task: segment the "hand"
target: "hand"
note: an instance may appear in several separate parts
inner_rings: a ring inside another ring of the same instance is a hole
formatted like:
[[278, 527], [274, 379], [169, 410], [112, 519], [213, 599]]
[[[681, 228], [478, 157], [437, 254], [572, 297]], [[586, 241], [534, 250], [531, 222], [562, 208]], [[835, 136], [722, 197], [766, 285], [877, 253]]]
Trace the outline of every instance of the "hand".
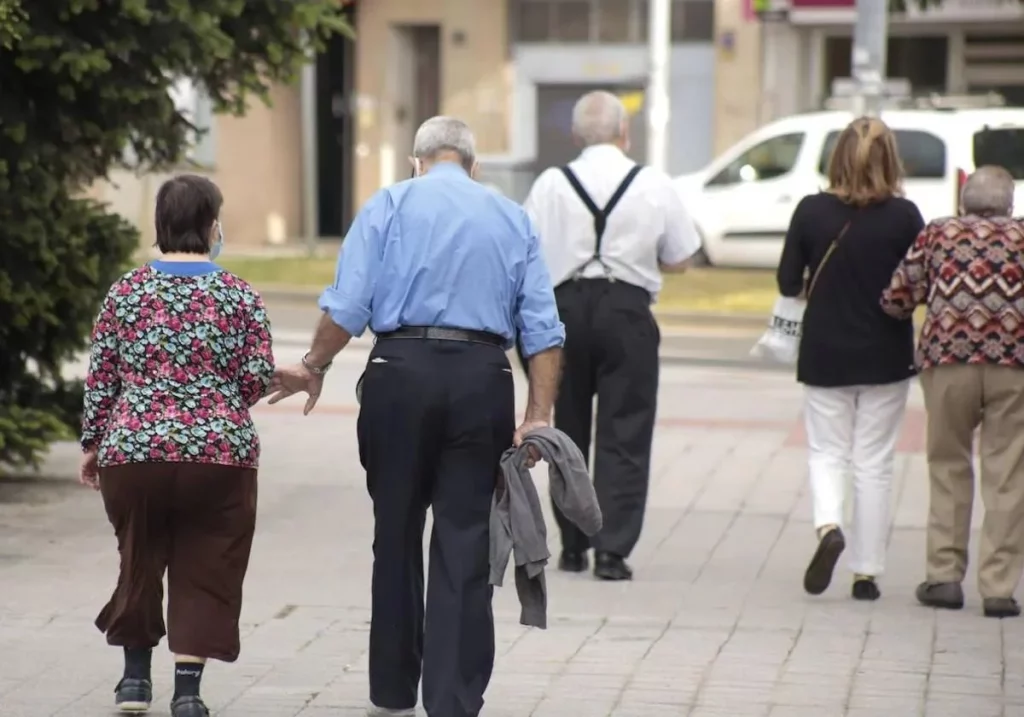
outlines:
[[98, 458], [98, 453], [96, 449], [93, 449], [84, 453], [81, 460], [79, 478], [80, 485], [81, 484], [99, 491]]
[[324, 375], [316, 375], [300, 364], [292, 367], [278, 368], [275, 372], [268, 390], [269, 399], [268, 403], [272, 405], [299, 392], [308, 393], [308, 397], [302, 414], [307, 415], [314, 409], [323, 387]]
[[[542, 420], [527, 420], [514, 432], [513, 443], [516, 448], [521, 446], [526, 435], [537, 429], [549, 426], [549, 422]], [[531, 468], [535, 466], [537, 462], [541, 460], [541, 456], [538, 450], [533, 446], [528, 446], [528, 454], [526, 462], [527, 467]]]

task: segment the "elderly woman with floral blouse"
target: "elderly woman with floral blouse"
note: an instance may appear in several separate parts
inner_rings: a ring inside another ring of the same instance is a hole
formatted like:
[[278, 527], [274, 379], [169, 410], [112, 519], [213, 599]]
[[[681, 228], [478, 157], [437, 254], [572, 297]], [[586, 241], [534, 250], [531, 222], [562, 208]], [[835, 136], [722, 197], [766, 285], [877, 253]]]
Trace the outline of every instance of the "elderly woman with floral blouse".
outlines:
[[[151, 651], [166, 633], [175, 659], [172, 717], [207, 717], [209, 713], [198, 692], [206, 658], [232, 662], [238, 657], [242, 587], [255, 528], [259, 440], [248, 410], [264, 396], [274, 370], [269, 322], [259, 295], [246, 283], [212, 263], [224, 243], [219, 217], [223, 197], [212, 181], [185, 174], [169, 180], [158, 190], [155, 227], [162, 258], [128, 273], [111, 287], [94, 327], [83, 418], [81, 482], [99, 489], [117, 538], [121, 560], [117, 588], [95, 622], [110, 644], [124, 648], [125, 670], [115, 690], [115, 703], [122, 712], [146, 712], [152, 700]], [[163, 578], [168, 578], [167, 629], [163, 617]]]

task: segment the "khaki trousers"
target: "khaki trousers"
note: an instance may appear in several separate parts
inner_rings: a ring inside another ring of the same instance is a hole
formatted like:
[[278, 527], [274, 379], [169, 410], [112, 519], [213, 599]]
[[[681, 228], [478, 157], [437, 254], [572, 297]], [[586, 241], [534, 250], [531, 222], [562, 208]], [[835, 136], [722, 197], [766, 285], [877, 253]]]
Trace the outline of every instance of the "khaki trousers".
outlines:
[[1024, 370], [1005, 366], [956, 364], [924, 370], [920, 377], [928, 415], [927, 448], [930, 482], [930, 505], [927, 535], [927, 579], [931, 582], [962, 582], [966, 573], [974, 491], [973, 438], [975, 429], [980, 425], [980, 453], [981, 494], [985, 512], [980, 538], [978, 583], [982, 598], [1012, 597], [1024, 568]]

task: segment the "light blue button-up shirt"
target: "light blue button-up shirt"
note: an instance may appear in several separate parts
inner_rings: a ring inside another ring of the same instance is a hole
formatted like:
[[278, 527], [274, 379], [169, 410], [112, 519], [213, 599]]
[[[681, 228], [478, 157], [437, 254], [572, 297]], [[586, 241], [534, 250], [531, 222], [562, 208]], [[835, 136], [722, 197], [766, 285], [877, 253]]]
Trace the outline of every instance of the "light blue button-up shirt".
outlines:
[[339, 254], [334, 284], [324, 290], [318, 304], [340, 328], [357, 337], [368, 327], [377, 335], [406, 326], [429, 326], [484, 331], [504, 337], [508, 350], [518, 335], [526, 357], [564, 344], [565, 331], [557, 312], [551, 280], [540, 253], [538, 237], [523, 208], [471, 179], [461, 167], [450, 162], [434, 165], [426, 175], [380, 190], [364, 205], [349, 230]]

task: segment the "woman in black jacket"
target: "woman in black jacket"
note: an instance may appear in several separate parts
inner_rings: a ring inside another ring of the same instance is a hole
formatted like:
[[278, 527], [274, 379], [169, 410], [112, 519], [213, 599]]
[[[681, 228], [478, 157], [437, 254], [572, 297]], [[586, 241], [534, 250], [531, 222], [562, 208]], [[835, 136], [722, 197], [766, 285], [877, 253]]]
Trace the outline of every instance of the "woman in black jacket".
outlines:
[[804, 590], [815, 595], [825, 592], [846, 542], [843, 525], [847, 475], [852, 473], [854, 502], [850, 541], [854, 599], [875, 600], [881, 595], [875, 579], [883, 574], [895, 451], [914, 365], [912, 319], [895, 319], [882, 311], [879, 299], [893, 272], [925, 224], [915, 204], [901, 197], [902, 170], [893, 134], [880, 119], [859, 118], [840, 134], [830, 161], [828, 190], [803, 198], [793, 214], [776, 277], [781, 295], [789, 297], [808, 296], [797, 368], [797, 380], [806, 386], [805, 415], [814, 517], [819, 543], [805, 574]]

